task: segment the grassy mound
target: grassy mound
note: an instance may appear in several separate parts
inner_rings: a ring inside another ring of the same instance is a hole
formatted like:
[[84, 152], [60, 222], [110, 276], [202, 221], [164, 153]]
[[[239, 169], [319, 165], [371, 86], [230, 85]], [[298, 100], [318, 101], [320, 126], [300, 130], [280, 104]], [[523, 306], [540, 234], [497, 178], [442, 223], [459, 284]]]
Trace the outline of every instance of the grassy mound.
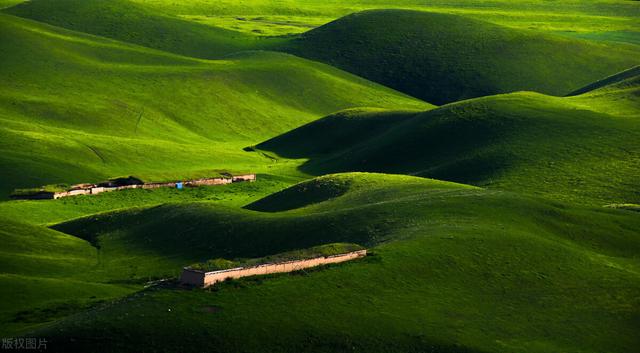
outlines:
[[[307, 173], [323, 174], [328, 172], [363, 171], [406, 173], [439, 179], [545, 195], [563, 200], [600, 205], [611, 203], [637, 203], [640, 199], [637, 188], [637, 166], [640, 136], [638, 101], [638, 76], [577, 97], [559, 98], [524, 92], [463, 101], [423, 113], [386, 112], [337, 114], [311, 123], [258, 145], [258, 149], [268, 150], [284, 157], [311, 159], [300, 168]], [[357, 130], [353, 139], [342, 138], [342, 132], [348, 135]]]
[[11, 84], [0, 87], [0, 197], [6, 196], [10, 190], [50, 184], [100, 181], [113, 176], [135, 174], [147, 180], [188, 178], [212, 169], [264, 171], [271, 160], [242, 152], [243, 147], [341, 109], [362, 106], [426, 108], [430, 105], [339, 70], [286, 54], [263, 52], [252, 52], [217, 61], [196, 60], [62, 29], [7, 15], [0, 14], [0, 50], [4, 53], [0, 73]]
[[[589, 209], [466, 186], [406, 176], [354, 173], [327, 177], [348, 181], [349, 189], [341, 196], [293, 211], [265, 213], [221, 207], [205, 203], [179, 204], [93, 216], [65, 223], [54, 228], [86, 238], [94, 237], [100, 245], [102, 280], [171, 274], [195, 257], [256, 257], [333, 242], [355, 242], [369, 246], [375, 255], [361, 261], [311, 272], [303, 276], [287, 275], [242, 280], [224, 285], [215, 291], [160, 289], [150, 290], [81, 314], [35, 333], [49, 337], [59, 350], [88, 348], [102, 350], [174, 349], [179, 337], [189, 336], [191, 344], [181, 350], [301, 351], [360, 350], [461, 352], [492, 351], [546, 352], [561, 349], [567, 352], [625, 352], [639, 343], [635, 331], [640, 283], [638, 259], [640, 219], [635, 212], [603, 208]], [[304, 190], [295, 186], [288, 198], [304, 197]], [[117, 342], [108, 337], [121, 337]]]
[[552, 95], [564, 95], [598, 79], [638, 64], [639, 48], [632, 46], [595, 44], [579, 40], [540, 34], [500, 26], [455, 15], [402, 10], [374, 10], [350, 15], [303, 34], [285, 45], [285, 50], [300, 56], [324, 62], [435, 104], [442, 104], [469, 98], [521, 90], [529, 90]]
[[290, 210], [329, 200], [340, 196], [346, 193], [350, 187], [351, 178], [343, 178], [333, 175], [331, 176], [321, 177], [302, 182], [251, 204], [245, 208], [263, 212], [276, 212]]
[[[346, 146], [375, 136], [398, 124], [402, 123], [414, 117], [420, 111], [410, 111], [402, 112], [393, 110], [359, 108], [340, 111], [312, 122], [255, 146], [260, 149], [275, 151], [290, 158], [301, 158], [321, 154], [328, 154], [338, 152]], [[312, 143], [303, 143], [306, 141], [312, 141]]]

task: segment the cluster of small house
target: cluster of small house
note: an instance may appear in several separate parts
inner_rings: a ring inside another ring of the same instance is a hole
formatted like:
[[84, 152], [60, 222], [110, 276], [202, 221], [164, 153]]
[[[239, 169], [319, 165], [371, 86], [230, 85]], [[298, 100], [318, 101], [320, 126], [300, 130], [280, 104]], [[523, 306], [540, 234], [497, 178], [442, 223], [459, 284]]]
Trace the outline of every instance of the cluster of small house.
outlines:
[[223, 281], [227, 279], [235, 279], [250, 276], [292, 272], [319, 266], [344, 262], [364, 257], [367, 255], [367, 250], [364, 249], [335, 255], [318, 257], [309, 259], [305, 259], [263, 264], [247, 267], [243, 267], [214, 271], [204, 271], [193, 269], [189, 267], [184, 267], [179, 281], [184, 284], [202, 287], [207, 287]]
[[84, 183], [71, 186], [68, 190], [62, 191], [37, 191], [29, 194], [11, 195], [15, 199], [56, 199], [73, 196], [82, 195], [94, 195], [106, 192], [140, 188], [145, 189], [151, 189], [165, 187], [178, 188], [204, 186], [229, 184], [235, 182], [252, 181], [256, 181], [256, 175], [252, 174], [234, 175], [228, 174], [220, 177], [210, 178], [204, 178], [192, 180], [168, 182], [150, 183], [146, 183], [136, 177], [120, 178], [97, 184], [90, 184]]

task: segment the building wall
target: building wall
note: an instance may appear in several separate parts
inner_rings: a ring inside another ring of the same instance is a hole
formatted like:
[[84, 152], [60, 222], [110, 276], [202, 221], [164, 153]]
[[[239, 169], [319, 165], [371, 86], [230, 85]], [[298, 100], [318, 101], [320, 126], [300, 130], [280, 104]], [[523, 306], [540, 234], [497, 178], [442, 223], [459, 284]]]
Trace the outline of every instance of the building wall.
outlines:
[[[197, 283], [190, 281], [182, 281], [185, 283], [207, 287], [230, 278], [234, 279], [249, 276], [262, 275], [291, 272], [327, 264], [338, 263], [348, 261], [366, 256], [367, 250], [362, 250], [353, 252], [327, 257], [322, 257], [311, 259], [284, 262], [275, 264], [265, 264], [252, 267], [209, 272], [202, 272], [184, 268], [181, 277], [181, 282], [183, 278], [191, 280], [196, 279]], [[190, 274], [198, 274], [202, 275], [202, 279], [195, 276]]]
[[183, 283], [201, 286], [204, 282], [205, 274], [204, 272], [190, 271], [183, 271], [180, 277], [180, 281]]
[[56, 199], [64, 197], [74, 196], [81, 195], [87, 195], [91, 193], [91, 189], [76, 189], [78, 190], [73, 190], [62, 192], [55, 192], [53, 198]]
[[190, 186], [214, 185], [220, 185], [225, 184], [232, 183], [233, 180], [228, 178], [202, 178], [204, 179], [200, 179], [188, 181], [185, 182], [185, 185]]
[[170, 187], [174, 188], [176, 187], [176, 183], [174, 182], [170, 182], [172, 183], [151, 183], [143, 184], [141, 187], [144, 189], [151, 189], [165, 187]]
[[234, 181], [232, 182], [247, 181], [255, 181], [256, 179], [256, 174], [246, 174], [244, 175], [234, 175], [232, 180]]

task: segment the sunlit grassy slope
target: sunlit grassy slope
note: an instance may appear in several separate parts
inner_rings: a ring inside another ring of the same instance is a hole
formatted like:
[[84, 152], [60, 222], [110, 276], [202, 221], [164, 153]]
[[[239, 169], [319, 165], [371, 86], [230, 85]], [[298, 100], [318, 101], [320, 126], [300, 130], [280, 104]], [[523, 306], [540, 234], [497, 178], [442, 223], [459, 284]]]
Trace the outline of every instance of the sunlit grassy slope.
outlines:
[[[258, 36], [206, 25], [164, 14], [152, 3], [135, 3], [125, 0], [110, 1], [90, 0], [35, 0], [5, 10], [10, 13], [72, 29], [195, 57], [214, 58], [245, 50], [274, 48], [328, 63], [424, 100], [437, 104], [486, 95], [521, 90], [531, 90], [554, 95], [564, 95], [596, 80], [639, 63], [640, 46], [619, 44], [602, 44], [505, 27], [461, 16], [403, 10], [377, 10], [353, 14], [301, 35], [299, 39]], [[287, 24], [285, 18], [275, 18], [254, 20]], [[276, 6], [284, 16], [295, 14]], [[213, 8], [224, 13], [229, 10], [225, 6]], [[246, 17], [239, 17], [243, 23], [249, 22]], [[304, 15], [310, 8], [302, 5]], [[206, 16], [203, 22], [212, 22]]]
[[523, 0], [518, 1], [500, 0], [479, 1], [475, 0], [433, 0], [428, 2], [420, 0], [282, 0], [277, 1], [265, 0], [196, 0], [184, 1], [162, 0], [132, 0], [138, 4], [169, 14], [204, 23], [253, 34], [298, 33], [305, 30], [305, 26], [315, 26], [352, 13], [368, 9], [381, 9], [398, 8], [448, 13], [467, 16], [515, 28], [531, 29], [599, 40], [638, 42], [639, 38], [640, 28], [637, 18], [640, 14], [640, 6], [637, 2], [620, 0], [578, 1], [565, 1]]
[[[457, 14], [511, 27], [556, 33], [593, 40], [618, 41], [637, 43], [640, 26], [636, 20], [640, 13], [640, 5], [633, 1], [615, 0], [583, 1], [566, 1], [524, 0], [520, 1], [498, 0], [479, 1], [473, 0], [437, 0], [426, 2], [419, 0], [306, 0], [302, 1], [294, 0], [194, 0], [184, 1], [162, 0], [119, 0], [122, 7], [155, 15], [162, 14], [191, 21], [255, 35], [266, 35], [303, 32], [309, 27], [315, 27], [351, 13], [369, 9], [385, 9], [398, 8]], [[56, 17], [65, 16], [67, 20], [55, 19], [60, 23], [75, 24], [70, 18], [79, 13], [72, 11], [64, 13], [55, 8]], [[51, 9], [52, 0], [30, 0], [33, 9]], [[27, 1], [21, 0], [0, 0], [0, 7], [8, 7]], [[80, 1], [56, 1], [62, 5], [82, 5]], [[38, 16], [47, 16], [41, 12], [35, 11]]]
[[639, 64], [640, 48], [631, 46], [613, 46], [513, 29], [459, 16], [403, 10], [377, 10], [353, 14], [303, 34], [285, 46], [286, 50], [297, 55], [328, 63], [432, 103], [441, 104], [468, 98], [520, 90], [527, 90], [556, 95], [564, 95], [598, 79]]
[[2, 52], [0, 74], [8, 84], [0, 86], [0, 189], [3, 196], [16, 187], [41, 185], [56, 182], [74, 182], [98, 180], [109, 176], [137, 174], [144, 178], [183, 177], [214, 168], [259, 171], [264, 169], [270, 160], [243, 152], [242, 147], [343, 108], [362, 106], [429, 108], [427, 104], [333, 68], [284, 54], [265, 52], [249, 52], [218, 61], [204, 61], [174, 55], [73, 32], [6, 15], [0, 15], [0, 47]]
[[368, 171], [405, 173], [522, 192], [540, 194], [569, 201], [598, 204], [613, 203], [638, 203], [640, 196], [637, 186], [640, 181], [637, 167], [640, 160], [640, 114], [638, 96], [640, 79], [637, 75], [579, 96], [568, 98], [558, 98], [525, 92], [475, 99], [447, 105], [425, 113], [364, 110], [348, 110], [316, 121], [258, 145], [258, 149], [268, 150], [287, 158], [311, 158], [301, 167], [305, 172], [319, 174], [338, 171]]
[[428, 2], [411, 0], [324, 1], [217, 0], [176, 1], [166, 0], [122, 0], [110, 1], [88, 0], [34, 0], [26, 2], [18, 0], [6, 0], [0, 3], [0, 8], [22, 3], [8, 12], [69, 28], [106, 36], [179, 53], [210, 58], [226, 53], [249, 48], [261, 48], [277, 42], [274, 38], [264, 39], [271, 36], [300, 33], [352, 13], [369, 9], [407, 9], [454, 14], [519, 29], [532, 29], [540, 32], [561, 34], [573, 38], [582, 38], [594, 41], [640, 44], [640, 25], [636, 19], [640, 14], [640, 5], [632, 1], [613, 0], [592, 2], [576, 1], [549, 2], [540, 0], [510, 1], [503, 0], [481, 1], [460, 0], [452, 1], [445, 0]]
[[[366, 259], [300, 275], [280, 275], [265, 280], [249, 279], [226, 285], [216, 291], [155, 289], [76, 315], [36, 334], [51, 337], [53, 350], [86, 349], [101, 351], [127, 351], [150, 350], [275, 352], [326, 351], [541, 352], [626, 352], [640, 343], [636, 334], [640, 280], [638, 259], [640, 219], [634, 211], [582, 208], [466, 186], [412, 177], [357, 173], [322, 177], [304, 183], [248, 206], [248, 210], [227, 208], [205, 203], [185, 203], [99, 215], [62, 224], [54, 227], [90, 240], [99, 246], [101, 255], [96, 278], [132, 278], [176, 274], [181, 265], [212, 257], [236, 258], [254, 257], [331, 242], [354, 242], [369, 247], [373, 255]], [[188, 346], [179, 342], [189, 336]]]
[[94, 34], [184, 55], [205, 58], [216, 58], [239, 51], [259, 48], [262, 44], [257, 38], [232, 31], [203, 25], [163, 14], [143, 6], [124, 0], [36, 0], [26, 2], [6, 10], [8, 13], [44, 22], [58, 26], [82, 32]]

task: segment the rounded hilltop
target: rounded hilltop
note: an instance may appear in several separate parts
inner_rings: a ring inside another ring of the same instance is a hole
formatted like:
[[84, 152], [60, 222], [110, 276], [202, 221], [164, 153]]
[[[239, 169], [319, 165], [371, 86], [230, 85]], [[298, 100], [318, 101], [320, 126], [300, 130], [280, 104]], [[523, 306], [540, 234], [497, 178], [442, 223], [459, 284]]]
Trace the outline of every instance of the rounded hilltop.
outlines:
[[610, 45], [510, 28], [457, 15], [407, 10], [369, 10], [349, 15], [302, 34], [284, 45], [282, 49], [300, 56], [324, 62], [437, 105], [474, 97], [525, 90], [555, 95], [564, 95], [596, 80], [637, 64], [640, 51], [636, 46]]
[[[307, 159], [300, 169], [312, 175], [356, 171], [409, 174], [491, 188], [539, 195], [580, 204], [636, 203], [640, 201], [636, 188], [637, 161], [640, 156], [640, 127], [636, 122], [640, 114], [637, 96], [640, 89], [640, 77], [635, 68], [622, 76], [581, 95], [569, 97], [554, 97], [532, 92], [520, 92], [477, 98], [449, 104], [423, 112], [382, 110], [350, 110], [330, 115], [258, 144], [256, 148], [287, 158]], [[285, 207], [284, 201], [279, 205], [274, 203], [273, 207]]]

